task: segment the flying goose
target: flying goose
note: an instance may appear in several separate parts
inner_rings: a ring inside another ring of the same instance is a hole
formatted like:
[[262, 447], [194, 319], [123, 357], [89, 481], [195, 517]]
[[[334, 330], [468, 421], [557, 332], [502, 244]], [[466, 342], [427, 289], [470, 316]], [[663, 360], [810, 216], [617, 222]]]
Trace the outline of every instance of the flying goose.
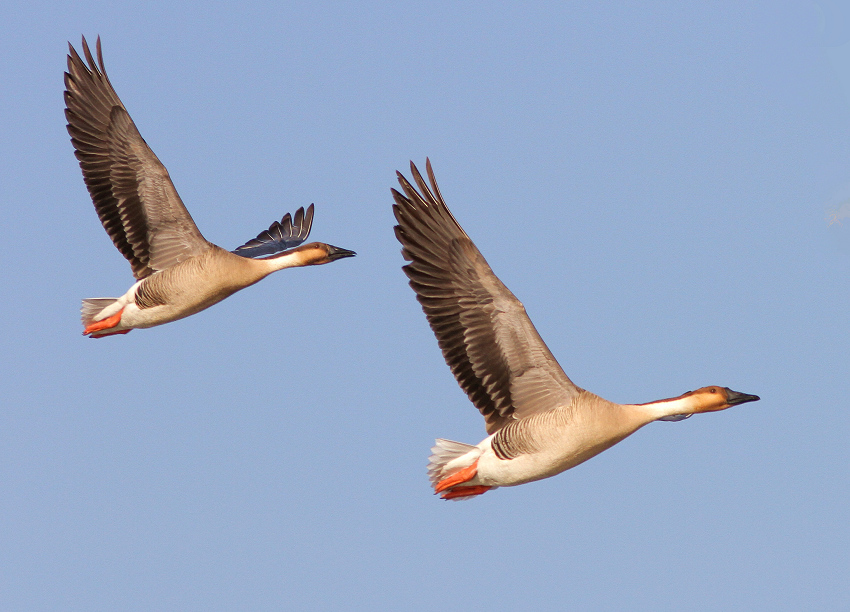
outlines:
[[433, 330], [444, 357], [460, 385], [485, 419], [488, 436], [476, 446], [437, 438], [427, 471], [434, 491], [445, 499], [468, 499], [500, 486], [513, 486], [553, 476], [575, 466], [604, 451], [654, 420], [681, 420], [695, 413], [716, 411], [761, 398], [717, 386], [704, 387], [673, 398], [642, 404], [615, 404], [577, 386], [565, 374], [537, 332], [523, 306], [495, 274], [444, 203], [428, 159], [426, 165], [430, 188], [411, 161], [411, 172], [419, 191], [397, 172], [404, 195], [393, 189], [396, 238], [402, 243], [402, 255], [409, 263], [403, 268]]
[[204, 239], [178, 195], [165, 168], [144, 140], [112, 87], [105, 70], [98, 36], [96, 64], [83, 36], [82, 47], [88, 66], [69, 43], [68, 70], [65, 74], [65, 94], [67, 128], [98, 216], [114, 244], [130, 263], [136, 282], [122, 297], [84, 299], [81, 311], [85, 334], [95, 338], [128, 333], [131, 329], [152, 327], [192, 315], [257, 282], [274, 271], [292, 267], [323, 264], [356, 254], [352, 251], [318, 242], [303, 244], [311, 230], [314, 207], [300, 208], [293, 219], [289, 213], [255, 238], [231, 253]]

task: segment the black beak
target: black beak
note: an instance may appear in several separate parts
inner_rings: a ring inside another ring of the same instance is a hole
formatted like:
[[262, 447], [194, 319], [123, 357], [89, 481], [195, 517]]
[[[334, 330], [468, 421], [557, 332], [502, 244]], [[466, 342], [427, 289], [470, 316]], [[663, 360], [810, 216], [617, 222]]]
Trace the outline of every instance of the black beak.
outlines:
[[760, 400], [760, 396], [736, 392], [726, 387], [727, 397], [727, 404], [731, 406], [753, 401], [757, 401]]
[[328, 259], [331, 261], [347, 257], [352, 257], [357, 254], [353, 251], [330, 245], [326, 245], [328, 246]]

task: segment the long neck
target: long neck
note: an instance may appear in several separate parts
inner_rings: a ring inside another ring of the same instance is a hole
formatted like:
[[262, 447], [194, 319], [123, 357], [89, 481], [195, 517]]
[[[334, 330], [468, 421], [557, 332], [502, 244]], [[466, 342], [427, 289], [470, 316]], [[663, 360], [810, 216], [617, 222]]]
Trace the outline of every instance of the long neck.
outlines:
[[294, 249], [274, 256], [261, 259], [249, 259], [253, 268], [261, 271], [264, 276], [283, 269], [308, 265], [315, 259], [315, 254], [308, 250], [304, 250]]
[[296, 249], [292, 251], [286, 252], [276, 256], [260, 260], [266, 264], [271, 272], [287, 268], [298, 267], [308, 265], [313, 259], [312, 255], [309, 251]]
[[693, 395], [685, 395], [677, 397], [659, 400], [644, 404], [639, 404], [625, 405], [629, 410], [642, 415], [649, 422], [656, 420], [663, 417], [685, 414], [692, 414], [698, 409]]

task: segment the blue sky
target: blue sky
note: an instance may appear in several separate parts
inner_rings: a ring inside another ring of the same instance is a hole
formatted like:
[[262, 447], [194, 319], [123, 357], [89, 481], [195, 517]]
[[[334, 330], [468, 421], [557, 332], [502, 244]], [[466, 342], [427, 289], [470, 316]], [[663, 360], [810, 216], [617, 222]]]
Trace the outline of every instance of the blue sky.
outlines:
[[[830, 225], [830, 214], [850, 198], [850, 11], [837, 2], [723, 3], [698, 8], [674, 3], [194, 3], [13, 2], [2, 28], [0, 198], [3, 203], [0, 464], [0, 601], [2, 610], [559, 609], [611, 610], [838, 609], [850, 606], [848, 347], [850, 343], [850, 217]], [[435, 436], [476, 444], [484, 435], [483, 421], [454, 382], [404, 276], [391, 210], [395, 172], [430, 156], [446, 202], [502, 280], [513, 290], [573, 382], [616, 402], [646, 402], [714, 383], [761, 396], [760, 402], [675, 423], [655, 423], [585, 464], [547, 481], [495, 491], [467, 503], [445, 503], [431, 495], [424, 468]], [[67, 41], [77, 43], [102, 35], [106, 67], [113, 84], [208, 240], [234, 249], [288, 211], [316, 202], [313, 238], [355, 250], [359, 256], [326, 266], [282, 272], [187, 320], [98, 341], [83, 338], [77, 312], [82, 297], [119, 296], [132, 284], [130, 270], [97, 221], [66, 133], [62, 97]]]

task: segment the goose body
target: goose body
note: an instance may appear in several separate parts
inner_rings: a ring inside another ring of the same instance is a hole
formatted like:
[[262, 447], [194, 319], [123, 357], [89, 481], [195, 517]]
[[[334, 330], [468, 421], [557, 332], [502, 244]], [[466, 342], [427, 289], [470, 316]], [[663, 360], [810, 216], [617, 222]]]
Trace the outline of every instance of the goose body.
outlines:
[[96, 337], [127, 333], [132, 329], [156, 326], [192, 315], [257, 282], [272, 272], [291, 267], [323, 264], [354, 255], [353, 251], [318, 242], [303, 244], [311, 231], [314, 206], [296, 211], [294, 218], [288, 213], [252, 240], [231, 252], [205, 240], [178, 195], [165, 168], [145, 142], [111, 85], [105, 71], [98, 37], [96, 63], [83, 37], [82, 48], [87, 64], [70, 44], [65, 94], [67, 126], [84, 179], [101, 222], [115, 245], [130, 263], [137, 282], [120, 298], [94, 298], [83, 300], [82, 319], [85, 334]]
[[408, 264], [403, 267], [431, 326], [448, 365], [465, 392], [485, 418], [488, 437], [475, 446], [438, 438], [427, 467], [433, 488], [445, 499], [467, 499], [500, 486], [513, 486], [553, 476], [575, 466], [608, 449], [648, 423], [658, 420], [680, 421], [694, 413], [716, 411], [760, 398], [717, 386], [705, 387], [676, 397], [643, 404], [615, 404], [577, 386], [564, 373], [537, 332], [521, 304], [491, 271], [489, 265], [446, 207], [428, 161], [427, 166], [430, 188], [411, 162], [411, 172], [418, 190], [397, 172], [403, 193], [393, 190], [396, 233]]

